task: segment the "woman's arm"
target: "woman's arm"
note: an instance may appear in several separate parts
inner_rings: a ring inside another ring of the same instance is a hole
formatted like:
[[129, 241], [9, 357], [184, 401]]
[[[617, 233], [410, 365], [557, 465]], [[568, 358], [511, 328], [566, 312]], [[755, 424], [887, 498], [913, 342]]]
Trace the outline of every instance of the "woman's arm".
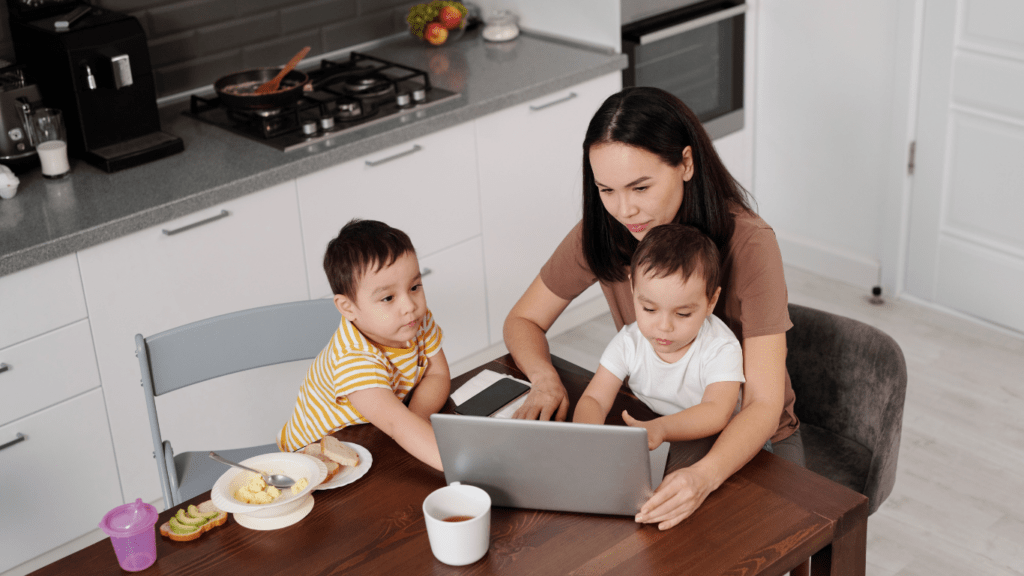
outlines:
[[643, 523], [658, 523], [659, 530], [669, 529], [686, 518], [703, 503], [706, 497], [752, 458], [777, 429], [784, 402], [786, 345], [785, 334], [777, 334], [743, 339], [745, 384], [741, 411], [730, 421], [706, 456], [693, 465], [668, 474], [637, 516], [635, 521]]
[[437, 470], [442, 470], [442, 464], [433, 429], [429, 422], [414, 413], [401, 402], [390, 389], [380, 388], [369, 388], [349, 393], [348, 399], [360, 414], [372, 424], [387, 434], [411, 455]]
[[441, 410], [449, 397], [451, 380], [449, 367], [443, 350], [438, 350], [434, 356], [430, 357], [427, 369], [420, 381], [413, 390], [409, 406], [410, 411], [429, 422], [429, 416]]
[[603, 366], [599, 365], [597, 372], [588, 385], [576, 406], [573, 416], [573, 422], [582, 423], [603, 424], [613, 404], [615, 398], [622, 384], [621, 380]]
[[664, 441], [681, 441], [707, 437], [722, 431], [729, 421], [736, 407], [740, 386], [740, 382], [717, 382], [707, 386], [700, 403], [684, 410], [647, 421], [639, 421], [631, 417], [627, 412], [623, 410], [623, 419], [627, 425], [646, 428], [648, 432], [649, 449], [653, 450]]
[[515, 361], [533, 386], [524, 404], [513, 414], [513, 418], [549, 420], [554, 416], [557, 421], [565, 421], [569, 404], [565, 389], [552, 364], [546, 336], [546, 332], [571, 301], [559, 297], [549, 290], [538, 275], [510, 312], [505, 321], [503, 331], [505, 344]]

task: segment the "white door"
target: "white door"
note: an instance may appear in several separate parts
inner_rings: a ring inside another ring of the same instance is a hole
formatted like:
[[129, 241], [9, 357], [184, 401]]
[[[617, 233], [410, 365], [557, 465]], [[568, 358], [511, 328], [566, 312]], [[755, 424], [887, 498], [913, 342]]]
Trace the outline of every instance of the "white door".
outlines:
[[1024, 306], [1019, 298], [1024, 281], [1024, 3], [1019, 0], [929, 0], [925, 3], [916, 149], [916, 168], [912, 195], [905, 290], [910, 294], [1024, 333]]

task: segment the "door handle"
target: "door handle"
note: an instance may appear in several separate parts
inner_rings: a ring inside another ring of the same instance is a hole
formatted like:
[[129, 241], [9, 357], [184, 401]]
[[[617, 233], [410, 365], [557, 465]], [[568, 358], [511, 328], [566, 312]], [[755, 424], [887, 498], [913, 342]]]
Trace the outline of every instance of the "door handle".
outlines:
[[21, 442], [27, 439], [23, 434], [19, 432], [16, 435], [15, 439], [4, 444], [0, 445], [0, 450], [2, 450]]
[[575, 92], [571, 92], [566, 96], [560, 99], [555, 100], [544, 104], [536, 105], [530, 105], [529, 108], [532, 111], [537, 111], [559, 104], [566, 102], [573, 99], [577, 97], [577, 95]]
[[0, 363], [0, 373], [2, 373], [7, 371], [12, 368], [11, 367], [11, 366], [5, 363]]
[[169, 236], [177, 234], [188, 230], [229, 216], [231, 214], [223, 208], [220, 213], [209, 218], [192, 223], [176, 229], [171, 230], [163, 229], [162, 233]]
[[374, 167], [411, 154], [422, 150], [423, 148], [417, 144], [410, 149], [385, 158], [378, 160], [366, 160], [365, 162], [367, 166]]

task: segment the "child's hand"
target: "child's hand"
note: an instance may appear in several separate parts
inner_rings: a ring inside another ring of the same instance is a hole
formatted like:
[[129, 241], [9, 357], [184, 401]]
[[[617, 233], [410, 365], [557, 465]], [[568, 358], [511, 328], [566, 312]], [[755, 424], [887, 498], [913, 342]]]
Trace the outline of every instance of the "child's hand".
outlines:
[[625, 409], [622, 414], [623, 419], [628, 426], [635, 427], [641, 427], [646, 429], [648, 434], [648, 440], [649, 450], [653, 450], [665, 441], [665, 433], [660, 418], [644, 422], [639, 421], [631, 417]]

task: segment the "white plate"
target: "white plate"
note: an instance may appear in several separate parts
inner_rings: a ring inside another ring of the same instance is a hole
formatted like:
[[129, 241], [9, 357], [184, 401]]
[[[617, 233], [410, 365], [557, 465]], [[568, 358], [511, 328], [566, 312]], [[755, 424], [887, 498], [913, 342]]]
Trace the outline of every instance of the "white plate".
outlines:
[[313, 508], [314, 500], [311, 494], [307, 494], [305, 498], [296, 509], [280, 516], [265, 518], [261, 518], [239, 513], [234, 513], [233, 517], [238, 524], [244, 527], [255, 530], [274, 530], [286, 527], [295, 524], [307, 515]]
[[310, 484], [297, 494], [292, 494], [290, 489], [282, 490], [281, 496], [271, 503], [258, 505], [242, 503], [234, 499], [234, 493], [249, 481], [253, 474], [233, 467], [228, 469], [215, 483], [211, 491], [211, 497], [215, 506], [226, 512], [261, 518], [270, 518], [287, 515], [307, 504], [304, 499], [327, 475], [326, 465], [320, 460], [304, 454], [276, 452], [257, 456], [244, 460], [240, 464], [261, 470], [278, 470], [296, 479], [307, 478]]
[[359, 456], [359, 464], [354, 467], [346, 467], [342, 470], [328, 482], [321, 483], [316, 489], [321, 490], [332, 489], [351, 484], [365, 475], [369, 469], [372, 463], [372, 456], [370, 452], [360, 445], [348, 442], [342, 442], [357, 452]]

